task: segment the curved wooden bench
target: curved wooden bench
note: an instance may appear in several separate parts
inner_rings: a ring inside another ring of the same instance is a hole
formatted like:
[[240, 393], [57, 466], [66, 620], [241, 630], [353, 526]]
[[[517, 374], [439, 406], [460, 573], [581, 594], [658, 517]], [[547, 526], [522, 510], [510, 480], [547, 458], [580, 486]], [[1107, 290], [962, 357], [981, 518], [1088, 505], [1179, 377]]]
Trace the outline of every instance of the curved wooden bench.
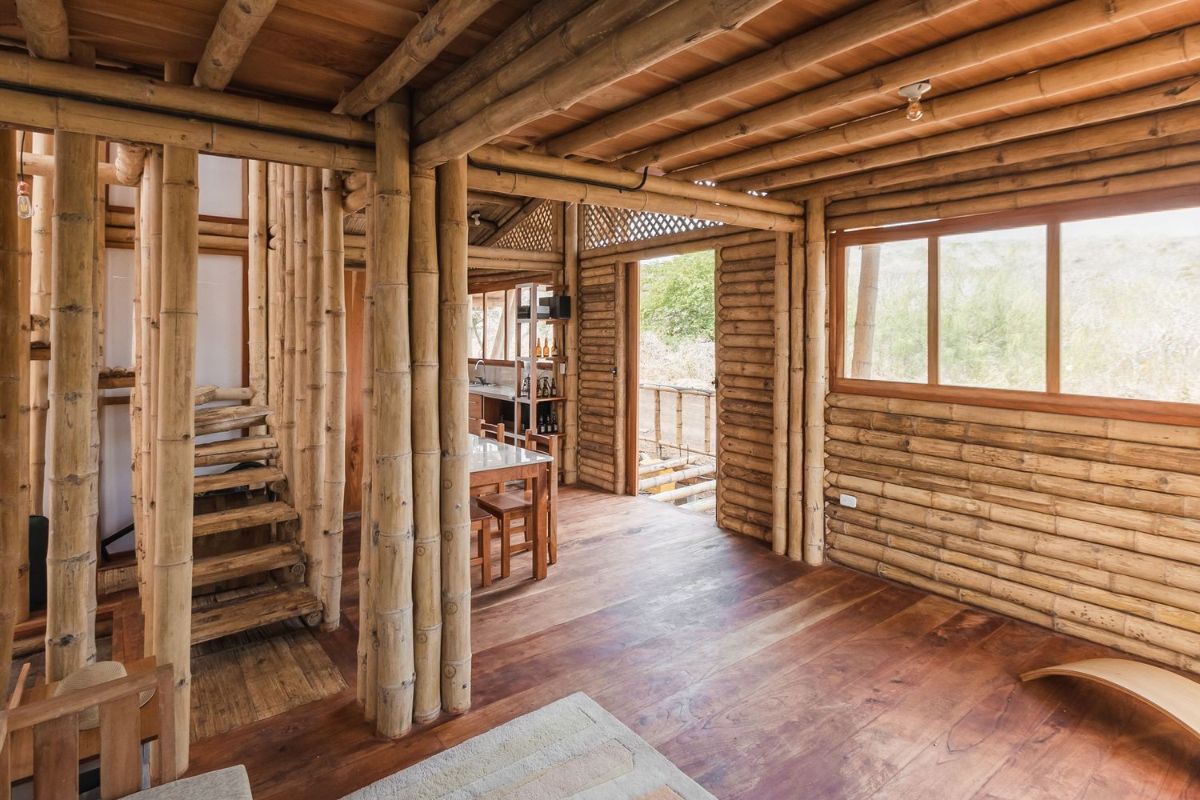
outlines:
[[1061, 676], [1081, 678], [1115, 689], [1156, 709], [1179, 723], [1195, 737], [1200, 740], [1200, 684], [1163, 668], [1129, 660], [1112, 658], [1097, 658], [1029, 671], [1021, 675], [1023, 682], [1049, 676]]

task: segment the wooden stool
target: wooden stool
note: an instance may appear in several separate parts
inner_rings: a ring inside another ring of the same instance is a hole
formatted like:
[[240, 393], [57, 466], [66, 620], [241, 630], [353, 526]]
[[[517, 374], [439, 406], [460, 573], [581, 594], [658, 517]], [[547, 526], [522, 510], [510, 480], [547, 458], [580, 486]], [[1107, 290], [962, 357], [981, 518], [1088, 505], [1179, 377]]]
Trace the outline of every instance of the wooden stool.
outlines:
[[479, 506], [476, 502], [472, 501], [471, 506], [471, 528], [476, 540], [476, 554], [470, 561], [470, 567], [480, 566], [481, 572], [481, 587], [490, 586], [492, 581], [491, 556], [492, 526], [493, 515]]
[[[530, 526], [530, 518], [533, 512], [533, 503], [521, 491], [509, 491], [480, 496], [477, 500], [480, 507], [496, 519], [499, 524], [501, 543], [501, 578], [509, 577], [511, 570], [511, 558], [513, 554], [533, 550], [533, 543], [529, 534]], [[521, 532], [516, 523], [522, 523], [525, 539], [514, 546], [511, 540], [513, 532]]]

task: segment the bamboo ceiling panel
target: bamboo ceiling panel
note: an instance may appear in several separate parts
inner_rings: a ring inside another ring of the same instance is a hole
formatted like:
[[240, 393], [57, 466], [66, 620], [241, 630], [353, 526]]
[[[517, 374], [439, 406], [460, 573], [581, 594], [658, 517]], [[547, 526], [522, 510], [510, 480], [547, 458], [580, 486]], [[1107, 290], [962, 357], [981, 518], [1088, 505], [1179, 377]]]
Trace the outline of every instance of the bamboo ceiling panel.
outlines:
[[619, 209], [600, 206], [584, 205], [582, 216], [583, 239], [582, 246], [585, 251], [615, 245], [654, 239], [664, 236], [709, 228], [722, 227], [722, 223], [658, 213]]

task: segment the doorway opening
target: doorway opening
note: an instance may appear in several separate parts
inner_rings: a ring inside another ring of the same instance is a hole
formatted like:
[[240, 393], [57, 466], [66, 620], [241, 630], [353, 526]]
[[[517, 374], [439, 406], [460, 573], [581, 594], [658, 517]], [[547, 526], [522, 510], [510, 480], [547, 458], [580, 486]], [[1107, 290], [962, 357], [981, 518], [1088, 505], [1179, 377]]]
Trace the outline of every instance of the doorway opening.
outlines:
[[632, 272], [631, 301], [636, 301], [636, 313], [631, 314], [630, 356], [636, 357], [636, 421], [636, 471], [630, 476], [638, 494], [690, 510], [711, 514], [716, 510], [717, 455], [715, 372], [715, 250], [702, 251], [641, 261]]

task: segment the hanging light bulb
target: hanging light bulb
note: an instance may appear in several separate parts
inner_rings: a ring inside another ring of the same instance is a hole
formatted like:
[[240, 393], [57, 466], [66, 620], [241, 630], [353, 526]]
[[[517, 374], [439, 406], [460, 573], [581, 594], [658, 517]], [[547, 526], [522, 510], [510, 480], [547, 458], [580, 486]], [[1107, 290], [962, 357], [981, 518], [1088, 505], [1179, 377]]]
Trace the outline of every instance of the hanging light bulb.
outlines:
[[470, 215], [473, 227], [477, 227], [481, 226], [481, 216], [480, 212], [476, 211]]
[[29, 183], [24, 180], [20, 180], [17, 185], [17, 211], [19, 219], [30, 219], [33, 215], [33, 206], [30, 187]]
[[922, 81], [899, 88], [899, 93], [901, 97], [908, 101], [906, 117], [910, 122], [919, 122], [923, 117], [925, 113], [920, 99], [932, 88], [930, 81]]

